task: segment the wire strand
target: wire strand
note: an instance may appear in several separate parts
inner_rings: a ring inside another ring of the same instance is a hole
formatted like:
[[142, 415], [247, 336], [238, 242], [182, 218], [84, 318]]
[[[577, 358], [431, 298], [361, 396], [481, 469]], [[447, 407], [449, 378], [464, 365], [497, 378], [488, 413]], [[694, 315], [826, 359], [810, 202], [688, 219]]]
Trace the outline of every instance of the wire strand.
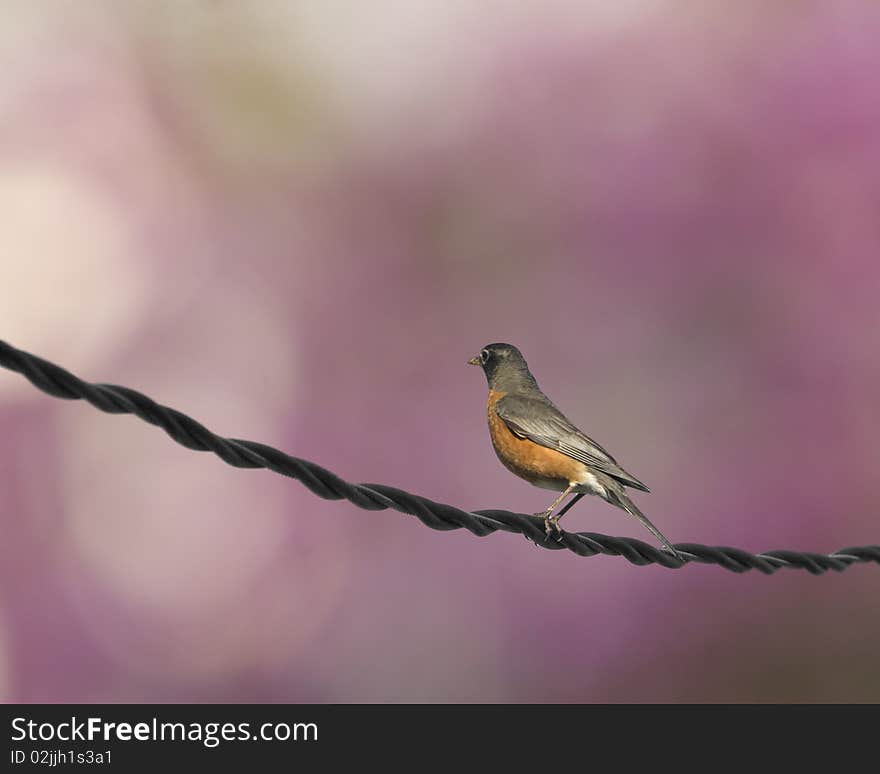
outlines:
[[427, 527], [437, 530], [465, 529], [477, 536], [483, 537], [499, 531], [521, 534], [538, 546], [550, 550], [568, 550], [580, 556], [609, 555], [622, 557], [634, 565], [658, 564], [666, 568], [677, 569], [689, 563], [713, 564], [737, 573], [755, 570], [769, 575], [782, 568], [802, 569], [817, 576], [831, 570], [840, 572], [857, 563], [880, 563], [880, 545], [845, 548], [831, 554], [778, 550], [754, 554], [735, 548], [687, 543], [675, 544], [683, 560], [638, 539], [583, 532], [563, 532], [559, 538], [546, 539], [543, 519], [531, 515], [503, 510], [481, 510], [470, 512], [386, 485], [350, 483], [319, 465], [257, 442], [218, 436], [197, 421], [175, 409], [160, 405], [147, 396], [124, 386], [86, 382], [59, 366], [0, 341], [0, 365], [21, 374], [39, 389], [55, 397], [70, 400], [83, 399], [101, 411], [114, 414], [132, 414], [149, 423], [162, 428], [176, 442], [192, 450], [213, 452], [229, 465], [241, 468], [264, 468], [297, 480], [318, 497], [329, 500], [346, 500], [365, 510], [393, 510], [416, 517]]

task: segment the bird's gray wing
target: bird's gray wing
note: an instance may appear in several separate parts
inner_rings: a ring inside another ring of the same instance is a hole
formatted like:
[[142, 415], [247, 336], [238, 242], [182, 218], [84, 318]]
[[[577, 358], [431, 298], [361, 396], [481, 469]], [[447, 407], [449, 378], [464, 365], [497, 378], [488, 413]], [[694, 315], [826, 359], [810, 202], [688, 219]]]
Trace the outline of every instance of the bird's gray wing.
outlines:
[[621, 467], [605, 449], [578, 429], [546, 398], [520, 395], [506, 395], [495, 404], [495, 411], [516, 436], [528, 439], [543, 446], [556, 450], [610, 476], [626, 486], [648, 492], [648, 487]]

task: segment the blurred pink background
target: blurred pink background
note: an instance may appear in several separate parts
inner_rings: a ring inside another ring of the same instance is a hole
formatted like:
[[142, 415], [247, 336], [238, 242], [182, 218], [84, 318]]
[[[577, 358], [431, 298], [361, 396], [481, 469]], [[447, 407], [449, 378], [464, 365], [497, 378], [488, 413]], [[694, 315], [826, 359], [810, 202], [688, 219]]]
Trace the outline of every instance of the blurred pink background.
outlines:
[[[550, 495], [513, 477], [494, 459], [485, 425], [485, 380], [466, 360], [491, 340], [517, 343], [555, 403], [654, 490], [636, 501], [673, 541], [819, 551], [880, 542], [880, 346], [880, 46], [880, 9], [874, 2], [453, 2], [449, 0], [280, 2], [8, 2], [0, 12], [0, 337], [91, 380], [124, 384], [194, 416], [219, 434], [271, 443], [353, 480], [387, 483], [466, 508], [542, 509]], [[787, 570], [770, 577], [692, 565], [678, 572], [536, 549], [517, 536], [433, 532], [409, 517], [318, 500], [297, 483], [263, 471], [241, 471], [179, 446], [143, 422], [48, 397], [11, 372], [0, 370], [0, 692], [6, 701], [832, 702], [880, 700], [880, 568], [864, 565], [821, 577]], [[566, 516], [567, 528], [652, 539], [624, 514], [590, 497]]]

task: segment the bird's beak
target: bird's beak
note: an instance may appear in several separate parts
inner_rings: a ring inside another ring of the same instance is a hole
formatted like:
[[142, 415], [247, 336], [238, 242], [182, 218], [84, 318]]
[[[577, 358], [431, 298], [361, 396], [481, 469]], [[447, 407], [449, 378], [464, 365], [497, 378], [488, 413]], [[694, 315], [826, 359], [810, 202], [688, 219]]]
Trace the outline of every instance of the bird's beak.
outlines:
[[480, 359], [479, 356], [476, 356], [468, 360], [468, 364], [477, 366], [481, 365]]

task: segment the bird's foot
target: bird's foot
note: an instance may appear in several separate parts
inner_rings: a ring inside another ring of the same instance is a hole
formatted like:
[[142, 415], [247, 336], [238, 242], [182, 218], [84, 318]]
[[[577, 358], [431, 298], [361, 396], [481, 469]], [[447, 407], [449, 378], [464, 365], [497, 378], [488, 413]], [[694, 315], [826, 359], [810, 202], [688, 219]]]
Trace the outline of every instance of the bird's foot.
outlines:
[[686, 560], [684, 558], [675, 548], [670, 545], [665, 544], [661, 546], [663, 551], [670, 554], [675, 558], [679, 560], [684, 564]]
[[562, 542], [562, 531], [559, 525], [559, 517], [550, 515], [546, 512], [535, 514], [535, 515], [543, 518], [544, 522], [546, 536], [545, 541], [555, 532], [557, 535], [556, 542]]

